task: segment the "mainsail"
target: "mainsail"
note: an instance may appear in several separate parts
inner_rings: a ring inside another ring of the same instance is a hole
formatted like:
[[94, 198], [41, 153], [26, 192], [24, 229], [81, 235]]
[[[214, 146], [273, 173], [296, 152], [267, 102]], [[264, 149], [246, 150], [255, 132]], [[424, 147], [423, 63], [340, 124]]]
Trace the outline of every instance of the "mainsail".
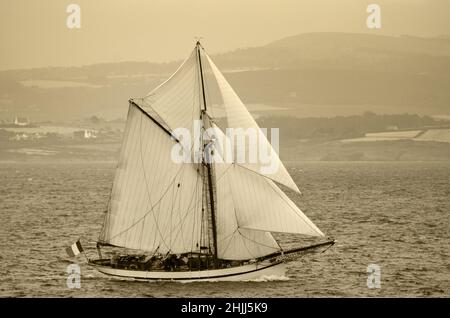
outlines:
[[[230, 141], [206, 111], [206, 103], [201, 64], [202, 56], [212, 71], [223, 99], [228, 127], [260, 129], [237, 95], [198, 42], [196, 48], [171, 77], [141, 100], [134, 100], [130, 104], [124, 138], [105, 222], [99, 240], [104, 243], [132, 249], [165, 253], [179, 253], [201, 251], [205, 244], [218, 259], [245, 260], [261, 257], [282, 250], [270, 232], [292, 233], [323, 237], [322, 233], [275, 183], [280, 183], [297, 192], [298, 188], [265, 137], [263, 141], [274, 154], [272, 158], [278, 162], [278, 170], [272, 174], [261, 173], [261, 165], [221, 161], [193, 163], [172, 161], [171, 153], [178, 140], [170, 135], [176, 128], [185, 127], [194, 135], [194, 120], [207, 121], [221, 141]], [[213, 143], [211, 148], [216, 158], [220, 155], [223, 144]], [[214, 229], [214, 237], [205, 240], [205, 235], [210, 235], [210, 230], [205, 230], [205, 226]], [[211, 213], [205, 219], [205, 212]], [[199, 142], [203, 148], [206, 143]]]
[[130, 103], [128, 116], [122, 148], [112, 190], [110, 203], [103, 229], [100, 236], [100, 241], [117, 246], [141, 250], [179, 253], [197, 250], [200, 242], [202, 203], [202, 181], [195, 164], [178, 164], [170, 160], [170, 153], [175, 141], [141, 109], [137, 105]]

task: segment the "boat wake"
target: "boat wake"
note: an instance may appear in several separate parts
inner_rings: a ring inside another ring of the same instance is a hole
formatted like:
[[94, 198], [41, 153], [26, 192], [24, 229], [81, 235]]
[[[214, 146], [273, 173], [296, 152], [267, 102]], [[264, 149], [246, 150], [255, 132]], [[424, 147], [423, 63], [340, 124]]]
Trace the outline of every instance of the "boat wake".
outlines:
[[290, 280], [290, 278], [286, 276], [282, 275], [264, 275], [259, 278], [251, 280], [248, 281], [253, 282], [262, 282], [279, 281], [286, 281]]
[[[225, 281], [217, 279], [208, 279], [207, 282], [210, 283], [228, 283], [226, 282], [233, 283], [240, 282], [244, 283], [253, 282], [263, 282], [284, 281], [289, 281], [290, 279], [289, 277], [282, 275], [263, 275], [258, 278], [250, 279], [245, 279], [233, 281]], [[194, 281], [184, 280], [182, 281], [173, 281], [171, 282], [186, 283], [198, 283], [198, 281]]]

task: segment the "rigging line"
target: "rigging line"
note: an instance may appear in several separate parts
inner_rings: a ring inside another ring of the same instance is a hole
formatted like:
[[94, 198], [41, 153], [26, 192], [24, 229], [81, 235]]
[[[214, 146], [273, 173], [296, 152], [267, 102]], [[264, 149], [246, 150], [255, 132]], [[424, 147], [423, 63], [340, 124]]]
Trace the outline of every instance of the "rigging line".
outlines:
[[[249, 249], [244, 240], [243, 241], [242, 240], [243, 244], [247, 251], [250, 256], [252, 256], [252, 259], [256, 258], [254, 255]], [[240, 231], [239, 232], [239, 228], [238, 230], [239, 234], [243, 237]]]
[[111, 203], [112, 194], [114, 183], [114, 181], [110, 191], [109, 197], [106, 208], [106, 212], [104, 218], [103, 217], [103, 222], [101, 230], [99, 234], [98, 241], [101, 241], [101, 238], [104, 238], [106, 235], [106, 230], [107, 232], [106, 226], [107, 222], [109, 224], [110, 215]]
[[[154, 209], [152, 208], [153, 223], [156, 230], [153, 231], [154, 234], [153, 239], [153, 244], [154, 246], [157, 242], [158, 233], [161, 239], [158, 242], [158, 246], [161, 246], [161, 240], [165, 247], [168, 247], [161, 233], [160, 227], [158, 223], [157, 215], [159, 216], [161, 211], [161, 207], [160, 202], [157, 204], [155, 204]], [[149, 197], [150, 205], [151, 206], [154, 204], [151, 202], [150, 195], [151, 189], [154, 189], [154, 185], [156, 181], [156, 178], [153, 178], [152, 181], [151, 186], [149, 186], [148, 180], [143, 160], [141, 156], [141, 165], [144, 171], [144, 176], [147, 192], [147, 196]], [[161, 166], [162, 157], [157, 157], [157, 161], [154, 157], [152, 163], [157, 167]], [[162, 180], [165, 180], [167, 175], [170, 171], [166, 168], [164, 175], [161, 174]], [[150, 136], [148, 137], [153, 138], [152, 145], [157, 142], [154, 136]], [[167, 190], [167, 191], [164, 195], [168, 193], [170, 188], [173, 185], [169, 184]], [[144, 220], [148, 216], [144, 215]], [[161, 142], [160, 140], [158, 146]], [[146, 222], [142, 222], [143, 224]], [[139, 137], [142, 138], [142, 136]], [[162, 202], [162, 197], [161, 200]]]
[[[232, 189], [231, 184], [231, 182], [228, 182], [228, 184], [229, 190], [231, 194], [231, 198], [233, 203], [233, 210], [236, 222], [236, 228], [235, 232], [238, 231], [239, 227], [239, 224], [236, 209], [236, 205], [235, 200]], [[228, 169], [227, 170], [228, 172]], [[228, 177], [229, 179], [229, 176]]]
[[113, 236], [111, 239], [116, 237], [128, 231], [143, 219], [150, 213], [154, 211], [153, 210], [161, 201], [165, 196], [170, 189], [174, 182], [174, 180], [179, 173], [183, 167], [184, 166], [181, 166], [174, 178], [169, 184], [169, 185], [165, 190], [163, 193], [163, 194], [159, 200], [157, 200], [153, 206], [151, 206], [149, 211], [148, 211], [139, 219], [133, 224], [129, 226], [129, 227]]
[[[176, 208], [177, 212], [181, 211], [181, 205], [182, 195], [180, 191], [178, 191], [179, 190], [180, 190], [181, 185], [184, 185], [184, 182], [183, 175], [180, 175], [180, 180], [179, 178], [177, 186], [174, 190], [178, 189], [176, 192], [173, 197], [174, 198], [171, 212], [170, 223], [171, 228], [170, 235], [171, 247], [172, 245], [172, 229], [174, 229], [173, 220], [173, 210], [175, 205], [177, 205]], [[183, 231], [183, 223], [180, 224], [180, 229], [177, 234], [173, 240], [175, 243], [178, 237], [178, 234], [181, 234], [181, 241], [184, 242]], [[179, 197], [177, 201], [176, 199], [177, 194]]]
[[[174, 225], [173, 220], [173, 213], [176, 202], [178, 202], [177, 211], [181, 211], [181, 203], [182, 195], [180, 191], [175, 191], [180, 188], [178, 185], [184, 185], [184, 174], [181, 174], [178, 181], [177, 187], [173, 187], [173, 197], [170, 214], [170, 229], [171, 227], [170, 236], [170, 243], [172, 247], [172, 234], [174, 229], [178, 227], [180, 227], [180, 229], [173, 240], [175, 243], [181, 233], [182, 241], [183, 242], [184, 242], [183, 231], [183, 222], [187, 217], [189, 215], [190, 209], [187, 210], [183, 219], [180, 218], [180, 221]], [[191, 206], [192, 198], [191, 196], [191, 200], [188, 206], [188, 208]], [[178, 195], [178, 200], [177, 198]]]
[[[258, 172], [251, 169], [242, 164], [235, 162], [232, 163], [234, 164], [253, 173], [259, 176], [277, 183], [282, 184], [287, 187], [289, 188], [291, 188], [278, 181], [271, 178], [266, 175], [259, 173]], [[281, 161], [280, 162], [281, 164]], [[295, 182], [294, 183], [295, 185]]]
[[[196, 225], [198, 225], [197, 221], [198, 213], [195, 213], [194, 216], [194, 226], [192, 227], [191, 246], [191, 252], [194, 245], [194, 234], [196, 229]], [[195, 200], [195, 211], [198, 212], [198, 208], [199, 202], [198, 198], [199, 194], [199, 191], [203, 191], [203, 185], [201, 185], [201, 189], [196, 188], [196, 192], [195, 194], [197, 198], [197, 200]], [[197, 244], [201, 241], [201, 237], [200, 237], [197, 237], [196, 242], [197, 240]], [[197, 176], [197, 178], [196, 182], [199, 182], [199, 179], [202, 179]], [[200, 200], [202, 199], [202, 195], [200, 192]], [[201, 229], [198, 231], [200, 235], [201, 236]], [[201, 204], [200, 206], [200, 212], [201, 210]], [[201, 218], [200, 217], [200, 222], [201, 222]], [[201, 227], [201, 223], [200, 224]]]
[[[191, 196], [188, 206], [188, 209], [182, 218], [181, 216], [180, 219], [178, 223], [173, 227], [175, 228], [180, 227], [180, 231], [176, 234], [175, 239], [176, 241], [180, 235], [182, 240], [180, 241], [185, 242], [183, 229], [184, 223], [191, 210], [191, 206], [194, 201], [196, 190], [197, 192], [197, 179], [195, 184], [194, 191]], [[181, 211], [181, 200], [179, 200], [178, 212], [179, 211]], [[195, 227], [195, 222], [194, 220], [193, 228]], [[195, 220], [195, 212], [194, 214], [194, 218]], [[192, 236], [194, 235], [193, 233]]]
[[[149, 201], [151, 207], [153, 205], [150, 194], [150, 192], [153, 187], [149, 187], [147, 175], [145, 166], [144, 161], [143, 154], [142, 149], [143, 151], [142, 142], [142, 122], [143, 118], [141, 115], [141, 118], [139, 130], [139, 141], [140, 161], [143, 172], [143, 175], [146, 186], [147, 191], [146, 192], [148, 200]], [[160, 235], [164, 245], [168, 246], [167, 245], [164, 240], [160, 229], [158, 225], [156, 217], [154, 213], [151, 215], [153, 215], [155, 223], [157, 230]], [[154, 144], [156, 140], [155, 136], [152, 136], [153, 140], [152, 139], [151, 144]], [[147, 141], [146, 145], [145, 152], [147, 152], [149, 142]], [[159, 159], [155, 166], [159, 166], [160, 162]], [[154, 160], [151, 162], [155, 163]], [[147, 216], [144, 216], [144, 220], [145, 218]], [[144, 222], [141, 223], [144, 224]], [[166, 173], [167, 175], [167, 170]]]
[[[149, 191], [147, 183], [147, 179], [145, 171], [144, 163], [143, 163], [142, 144], [142, 121], [143, 117], [141, 116], [140, 124], [139, 129], [139, 136], [140, 150], [140, 154], [141, 164], [144, 171], [143, 173], [144, 175], [144, 179], [146, 182], [147, 190], [146, 195], [147, 193], [148, 202], [152, 205], [151, 199], [149, 194], [148, 191]], [[139, 240], [139, 246], [142, 247], [142, 239], [144, 226], [145, 222], [142, 222], [141, 232]], [[146, 149], [147, 151], [147, 146]]]
[[[197, 202], [200, 200], [194, 200], [195, 198], [195, 196], [193, 195], [186, 211], [185, 214], [179, 222], [179, 223], [174, 226], [176, 227], [180, 226], [180, 225], [194, 209], [196, 205], [192, 206], [192, 202]], [[196, 190], [197, 192], [197, 186], [199, 178], [197, 175], [196, 188], [195, 192]], [[154, 240], [156, 240], [156, 236], [155, 238]], [[156, 235], [156, 231], [155, 234]]]
[[[228, 182], [229, 188], [230, 188], [231, 196], [233, 203], [234, 209], [233, 209], [236, 221], [237, 227], [235, 231], [235, 232], [238, 231], [240, 235], [244, 238], [257, 244], [263, 246], [269, 247], [273, 249], [275, 248], [269, 246], [265, 246], [267, 245], [255, 241], [250, 239], [241, 233], [237, 215], [236, 208], [235, 200], [233, 194], [231, 184], [232, 183]], [[249, 255], [254, 255], [249, 252]], [[277, 244], [276, 240], [274, 240]], [[247, 246], [246, 249], [248, 250]], [[245, 243], [244, 244], [245, 246]]]
[[[114, 185], [114, 179], [110, 188], [109, 196], [106, 207], [105, 215], [103, 221], [102, 228], [99, 234], [99, 239], [100, 241], [100, 237], [104, 237], [104, 232], [106, 229], [106, 224], [109, 220], [111, 204], [112, 193]], [[117, 162], [116, 167], [116, 171], [117, 169], [119, 164]]]
[[[190, 150], [185, 147], [184, 148], [184, 143], [180, 142], [179, 141], [179, 140], [172, 135], [172, 132], [167, 130], [166, 132], [168, 132], [171, 137], [183, 148], [183, 150], [191, 154], [193, 153], [194, 147], [194, 143], [191, 143]], [[144, 113], [148, 115], [146, 111], [145, 113], [145, 110], [141, 109]], [[169, 125], [167, 125], [170, 129]], [[151, 107], [150, 105], [149, 107]]]
[[286, 199], [286, 198], [281, 195], [274, 187], [275, 186], [276, 187], [284, 194], [281, 189], [279, 189], [273, 182], [272, 184], [268, 181], [270, 180], [266, 180], [273, 192], [279, 196], [288, 206], [294, 214], [295, 214], [299, 217], [310, 227], [313, 232], [318, 233], [316, 229], [309, 223], [313, 221], [310, 221], [309, 219], [305, 218], [307, 216], [299, 214], [289, 203]]
[[233, 203], [233, 210], [236, 222], [236, 225], [238, 229], [240, 225], [239, 224], [236, 208], [237, 204], [236, 206], [235, 198], [233, 194], [233, 190], [231, 186], [231, 182], [228, 182], [229, 189], [231, 194], [231, 198]]
[[[212, 185], [212, 183], [208, 182], [208, 189], [210, 191], [209, 194], [209, 204], [212, 214], [212, 203], [213, 205], [215, 200], [216, 202], [216, 198], [214, 198], [214, 191], [212, 192], [209, 189]], [[208, 247], [211, 252], [211, 231], [215, 231], [211, 228], [211, 230], [210, 232], [209, 215], [211, 214], [208, 214]], [[217, 255], [217, 245], [215, 245], [215, 255]], [[213, 241], [215, 238], [215, 242], [217, 242], [217, 237], [214, 237], [214, 234], [212, 234], [213, 236]], [[211, 227], [214, 220], [211, 215]], [[209, 173], [212, 177], [212, 170], [209, 170]], [[217, 220], [216, 222], [216, 227], [217, 225]], [[213, 243], [214, 245], [214, 240]]]
[[[156, 209], [152, 209], [153, 222], [155, 227], [156, 227], [156, 231], [153, 231], [154, 234], [153, 239], [153, 244], [157, 244], [157, 237], [159, 233], [160, 239], [158, 246], [161, 246], [161, 241], [167, 248], [167, 245], [162, 234], [161, 228], [158, 222], [157, 215], [159, 216], [161, 212], [161, 206], [160, 202], [153, 207]], [[143, 159], [141, 156], [141, 164], [143, 168], [144, 172], [145, 184], [146, 182], [147, 195], [149, 199], [150, 205], [152, 205], [150, 194], [151, 190], [155, 188], [155, 183], [157, 183], [157, 178], [153, 178], [150, 186], [148, 182], [147, 172], [144, 165]], [[161, 166], [162, 161], [163, 161], [162, 157], [158, 157], [158, 160], [153, 160], [153, 164], [157, 167]], [[162, 180], [168, 179], [169, 170], [165, 169], [165, 174], [160, 174], [157, 172], [162, 178]], [[165, 196], [169, 191], [172, 184], [168, 184], [167, 192], [162, 196]], [[180, 173], [180, 169], [174, 177], [174, 180], [179, 173]], [[149, 143], [147, 143], [146, 152], [148, 147]], [[146, 218], [148, 214], [144, 216], [144, 220]], [[143, 224], [146, 222], [142, 222]]]
[[[191, 206], [192, 202], [194, 201], [198, 202], [201, 200], [195, 200], [191, 199], [191, 201], [188, 207], [190, 207], [188, 210], [187, 209], [184, 216], [180, 221], [180, 222], [187, 217], [188, 214], [194, 210], [195, 206], [191, 207]], [[179, 226], [180, 223], [176, 225], [177, 226]], [[194, 191], [197, 191], [197, 187], [196, 190]], [[195, 196], [191, 197], [194, 198], [194, 197]], [[197, 178], [198, 180], [198, 177]]]
[[[227, 183], [225, 179], [223, 183], [227, 184], [231, 195], [231, 197], [233, 204], [233, 209], [235, 217], [236, 223], [236, 228], [231, 235], [232, 236], [235, 234], [239, 227], [239, 225], [235, 207], [236, 207], [233, 194], [232, 189], [230, 182]], [[227, 171], [232, 166], [230, 165], [225, 171], [222, 175], [221, 178], [226, 175]], [[232, 240], [230, 240], [226, 248], [223, 253], [225, 253], [231, 243]], [[217, 178], [216, 179], [216, 186], [219, 184]], [[229, 179], [229, 176], [228, 177]]]
[[[180, 217], [180, 220], [173, 226], [174, 228], [181, 227], [181, 232], [182, 240], [184, 241], [183, 235], [182, 234], [182, 230], [184, 222], [191, 211], [192, 211], [196, 212], [195, 208], [195, 204], [194, 206], [192, 206], [193, 202], [194, 204], [198, 201], [195, 199], [198, 189], [198, 180], [199, 178], [197, 176], [195, 187], [195, 191], [192, 195], [189, 203], [188, 208], [185, 213], [184, 216]], [[180, 232], [179, 232], [175, 238], [176, 239], [177, 239]], [[181, 210], [181, 209], [179, 206], [179, 210]], [[181, 202], [178, 203], [181, 204]], [[194, 224], [195, 226], [195, 221]]]
[[228, 239], [234, 235], [238, 229], [237, 227], [236, 227], [231, 234], [229, 234], [223, 237], [220, 241], [221, 242], [222, 242]]
[[[195, 227], [196, 223], [197, 225], [196, 221], [197, 213], [194, 213], [193, 219], [193, 223], [191, 235], [190, 251], [192, 252], [192, 250], [194, 242], [194, 237], [196, 225]], [[198, 189], [196, 186], [193, 196], [196, 196], [197, 194]]]
[[[239, 229], [239, 234], [244, 238], [258, 245], [269, 248], [277, 250], [276, 249], [278, 248], [275, 248], [275, 247], [264, 244], [263, 244], [252, 239], [251, 239], [243, 234], [242, 233]], [[266, 233], [271, 234], [267, 231], [263, 232]], [[273, 240], [278, 244], [275, 239]], [[247, 229], [245, 228], [240, 228], [243, 229]], [[281, 249], [280, 245], [279, 248]]]
[[221, 240], [221, 242], [226, 240], [224, 239], [227, 239], [231, 237], [231, 238], [228, 242], [226, 246], [222, 252], [222, 253], [224, 256], [226, 252], [229, 248], [231, 244], [231, 243], [233, 240], [232, 238], [238, 229], [237, 227], [231, 234]]
[[[229, 165], [226, 169], [221, 175], [222, 176], [218, 177], [216, 175], [216, 183], [222, 179], [226, 174], [228, 171], [232, 166], [232, 164], [229, 164]], [[219, 164], [223, 164], [221, 163], [215, 163], [216, 165]]]
[[[151, 201], [150, 192], [150, 188], [149, 188], [147, 176], [143, 158], [142, 155], [142, 136], [141, 132], [139, 136], [140, 144], [140, 151], [141, 165], [143, 170], [144, 178], [147, 190], [147, 196], [151, 206], [152, 205], [153, 205]], [[162, 242], [165, 246], [170, 248], [170, 246], [167, 246], [159, 226], [158, 221], [154, 213], [152, 213], [155, 224], [157, 230], [160, 235], [160, 238]], [[145, 218], [147, 214], [143, 216], [145, 220]], [[160, 162], [158, 160], [158, 167]], [[142, 116], [141, 118], [141, 124], [142, 122]], [[180, 171], [183, 167], [183, 165], [180, 169]], [[167, 170], [165, 175], [168, 173]], [[176, 178], [175, 176], [174, 181]]]
[[201, 232], [200, 251], [202, 246], [206, 245], [205, 232], [206, 234], [205, 223], [205, 217], [206, 211], [205, 213], [206, 205], [206, 192], [207, 194], [206, 182], [204, 176], [205, 170], [203, 165], [201, 165], [200, 170], [201, 168], [202, 178], [202, 186], [203, 192], [202, 190], [202, 195], [201, 224]]
[[205, 169], [203, 165], [200, 166], [201, 171], [202, 181], [202, 195], [201, 222], [201, 228], [200, 247], [200, 252], [202, 246], [206, 245], [205, 232], [206, 231], [205, 226], [206, 221], [205, 219], [205, 215], [208, 211], [205, 211], [207, 205], [206, 198], [207, 189], [206, 186], [206, 178], [204, 177], [205, 171]]
[[[236, 222], [236, 232], [239, 228], [239, 225], [236, 208], [236, 204], [235, 199], [233, 193], [233, 189], [231, 185], [231, 182], [226, 182], [226, 180], [224, 180], [224, 184], [225, 182], [228, 186], [230, 192], [233, 205], [233, 210]], [[227, 174], [228, 169], [232, 166], [230, 165], [227, 169], [222, 175], [221, 177], [222, 177]], [[229, 175], [228, 178], [229, 180]]]
[[[172, 186], [172, 196], [170, 212], [170, 217], [168, 221], [170, 225], [169, 229], [170, 228], [172, 227], [172, 222], [174, 206], [174, 202], [176, 202], [176, 189], [175, 191], [176, 187], [175, 185], [173, 188]], [[170, 230], [169, 233], [169, 242], [170, 250], [172, 250], [172, 230]], [[179, 184], [179, 181], [178, 182]]]
[[[182, 227], [182, 225], [189, 214], [193, 211], [195, 212], [196, 211], [195, 209], [197, 205], [202, 199], [203, 198], [201, 198], [197, 200], [195, 199], [198, 194], [198, 185], [200, 178], [197, 176], [195, 188], [195, 192], [193, 192], [191, 199], [189, 203], [188, 208], [185, 213], [184, 216], [181, 217], [180, 220], [174, 227], [178, 227], [178, 226]], [[194, 226], [193, 228], [193, 232], [195, 230]], [[195, 220], [194, 223], [195, 225]]]

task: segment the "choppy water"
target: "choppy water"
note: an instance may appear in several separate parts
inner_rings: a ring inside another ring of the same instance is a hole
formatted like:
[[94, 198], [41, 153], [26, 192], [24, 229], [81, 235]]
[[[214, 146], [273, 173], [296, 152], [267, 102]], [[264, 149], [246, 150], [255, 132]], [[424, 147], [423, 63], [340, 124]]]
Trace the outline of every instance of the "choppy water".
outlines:
[[[181, 284], [177, 283], [123, 281], [104, 276], [87, 267], [82, 256], [76, 260], [82, 267], [81, 289], [68, 289], [66, 285], [66, 267], [73, 262], [65, 253], [65, 248], [81, 236], [85, 241], [95, 241], [100, 227], [114, 172], [114, 164], [0, 164], [0, 296], [119, 297], [319, 297], [328, 296], [450, 296], [450, 163], [315, 162], [290, 164], [288, 168], [303, 191], [303, 197], [294, 199], [310, 218], [325, 232], [338, 240], [338, 244], [325, 253], [310, 256], [289, 264], [289, 280], [262, 282], [226, 282]], [[381, 289], [367, 289], [367, 266], [372, 263], [381, 266]], [[283, 237], [281, 243], [292, 243], [293, 237]], [[95, 250], [88, 250], [88, 254], [95, 256]]]

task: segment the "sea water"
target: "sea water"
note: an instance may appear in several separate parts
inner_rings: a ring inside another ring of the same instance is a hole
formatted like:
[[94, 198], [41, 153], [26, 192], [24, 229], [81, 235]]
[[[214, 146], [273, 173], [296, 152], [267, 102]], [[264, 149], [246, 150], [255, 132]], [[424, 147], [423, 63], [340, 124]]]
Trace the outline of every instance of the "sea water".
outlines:
[[[127, 281], [104, 276], [87, 266], [83, 254], [71, 260], [64, 249], [81, 237], [88, 257], [96, 257], [95, 242], [101, 227], [115, 171], [115, 163], [0, 163], [0, 296], [31, 297], [288, 297], [350, 297], [427, 296], [450, 297], [450, 162], [297, 162], [285, 164], [302, 192], [302, 196], [288, 193], [291, 198], [322, 231], [337, 240], [336, 244], [325, 252], [307, 256], [288, 264], [287, 277], [272, 277], [249, 282], [220, 282], [183, 284], [166, 282]], [[80, 266], [80, 288], [69, 288], [67, 268], [72, 263]], [[279, 235], [280, 244], [286, 247], [306, 244], [306, 239], [293, 235]], [[379, 267], [380, 288], [369, 285], [371, 263]]]

